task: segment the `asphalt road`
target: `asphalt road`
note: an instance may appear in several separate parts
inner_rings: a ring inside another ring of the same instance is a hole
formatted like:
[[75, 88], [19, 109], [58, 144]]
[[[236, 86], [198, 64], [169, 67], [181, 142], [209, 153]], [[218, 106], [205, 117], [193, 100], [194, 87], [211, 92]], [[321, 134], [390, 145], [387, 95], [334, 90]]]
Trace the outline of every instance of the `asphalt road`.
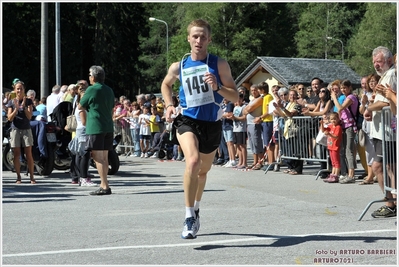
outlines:
[[[16, 173], [2, 171], [2, 265], [234, 265], [397, 265], [397, 233], [396, 218], [375, 219], [370, 216], [371, 212], [380, 207], [383, 203], [374, 203], [359, 222], [359, 217], [371, 201], [383, 199], [383, 195], [378, 185], [338, 184], [329, 184], [314, 178], [318, 166], [305, 166], [304, 175], [292, 176], [281, 172], [241, 171], [214, 166], [209, 173], [208, 181], [201, 204], [201, 228], [195, 240], [184, 240], [180, 238], [185, 214], [182, 185], [184, 162], [159, 161], [149, 158], [120, 157], [122, 166], [117, 174], [109, 177], [113, 194], [106, 196], [90, 196], [89, 192], [95, 188], [77, 186], [70, 183], [69, 175], [63, 171], [55, 171], [48, 177], [35, 177], [38, 183], [34, 185], [28, 184], [28, 178], [24, 176], [22, 185], [15, 184]], [[95, 182], [99, 180], [95, 169], [91, 169]]]

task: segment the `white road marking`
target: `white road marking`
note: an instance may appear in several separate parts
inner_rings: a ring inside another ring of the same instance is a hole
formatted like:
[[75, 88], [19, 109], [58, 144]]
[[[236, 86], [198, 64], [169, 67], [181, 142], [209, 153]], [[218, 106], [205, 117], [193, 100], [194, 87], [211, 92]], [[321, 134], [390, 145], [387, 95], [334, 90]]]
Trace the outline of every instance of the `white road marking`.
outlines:
[[396, 232], [398, 229], [385, 229], [383, 230], [377, 230], [359, 231], [347, 232], [325, 233], [320, 233], [300, 235], [279, 236], [271, 237], [258, 237], [235, 239], [220, 240], [201, 242], [193, 242], [189, 241], [182, 243], [173, 244], [151, 245], [124, 246], [114, 247], [108, 247], [92, 248], [80, 249], [60, 250], [50, 251], [34, 252], [26, 253], [4, 254], [2, 256], [3, 258], [14, 257], [37, 256], [43, 255], [60, 254], [75, 253], [95, 251], [115, 250], [134, 249], [157, 248], [165, 248], [180, 247], [197, 246], [232, 243], [250, 242], [254, 241], [267, 240], [271, 240], [289, 238], [305, 237], [316, 236], [330, 236], [347, 235], [366, 234], [375, 233], [392, 232]]

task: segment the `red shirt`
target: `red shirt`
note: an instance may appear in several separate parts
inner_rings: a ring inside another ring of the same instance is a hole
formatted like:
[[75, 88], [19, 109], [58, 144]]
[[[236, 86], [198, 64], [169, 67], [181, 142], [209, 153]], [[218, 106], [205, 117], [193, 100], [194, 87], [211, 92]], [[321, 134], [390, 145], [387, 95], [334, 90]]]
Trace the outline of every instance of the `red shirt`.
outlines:
[[339, 125], [334, 126], [334, 125], [330, 123], [328, 126], [329, 130], [329, 133], [335, 136], [337, 136], [337, 138], [334, 138], [329, 135], [327, 139], [327, 146], [328, 150], [338, 151], [336, 150], [338, 150], [340, 145], [341, 145], [342, 140], [342, 136], [343, 130], [342, 132], [342, 127]]

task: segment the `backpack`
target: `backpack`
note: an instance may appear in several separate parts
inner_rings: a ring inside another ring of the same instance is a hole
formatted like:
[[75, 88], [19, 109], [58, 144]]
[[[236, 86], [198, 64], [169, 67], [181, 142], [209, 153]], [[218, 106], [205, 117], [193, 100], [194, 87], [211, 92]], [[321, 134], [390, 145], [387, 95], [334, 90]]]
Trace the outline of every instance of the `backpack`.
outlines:
[[356, 115], [354, 115], [351, 108], [349, 106], [348, 108], [350, 112], [353, 119], [355, 120], [356, 124], [356, 128], [358, 129], [362, 129], [362, 126], [364, 118], [363, 113], [362, 115], [359, 111], [360, 107], [360, 102], [358, 98], [357, 98]]

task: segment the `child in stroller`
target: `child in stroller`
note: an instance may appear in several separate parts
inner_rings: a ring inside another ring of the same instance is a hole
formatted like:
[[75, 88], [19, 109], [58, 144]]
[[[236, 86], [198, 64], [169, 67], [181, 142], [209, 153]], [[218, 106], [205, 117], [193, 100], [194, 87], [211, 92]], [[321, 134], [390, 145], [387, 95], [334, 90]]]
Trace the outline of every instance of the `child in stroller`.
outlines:
[[169, 136], [170, 138], [170, 131], [165, 130], [161, 133], [157, 133], [154, 135], [153, 146], [150, 150], [149, 152], [153, 154], [152, 155], [151, 158], [155, 158], [164, 159], [165, 157], [169, 160], [173, 158], [173, 150], [174, 144], [170, 141]]

